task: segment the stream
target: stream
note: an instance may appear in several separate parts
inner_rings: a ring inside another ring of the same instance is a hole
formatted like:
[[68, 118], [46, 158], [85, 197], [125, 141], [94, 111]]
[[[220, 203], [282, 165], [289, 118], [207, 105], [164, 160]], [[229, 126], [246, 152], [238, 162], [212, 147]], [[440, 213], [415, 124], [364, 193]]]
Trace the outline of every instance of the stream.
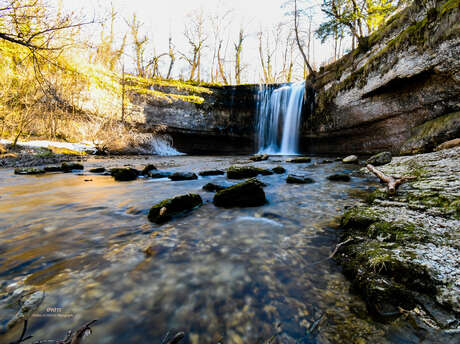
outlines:
[[[295, 185], [285, 183], [286, 174], [259, 177], [266, 185], [265, 190], [269, 203], [263, 207], [238, 209], [220, 209], [211, 204], [213, 195], [200, 189], [209, 182], [225, 185], [236, 183], [223, 176], [204, 177], [191, 181], [171, 181], [167, 179], [139, 179], [132, 182], [115, 182], [112, 177], [87, 172], [90, 168], [102, 166], [108, 168], [129, 165], [140, 168], [151, 162], [161, 170], [197, 172], [216, 168], [225, 169], [235, 163], [248, 163], [247, 157], [180, 157], [136, 157], [112, 159], [88, 159], [83, 173], [53, 173], [37, 176], [14, 175], [12, 169], [0, 169], [0, 288], [30, 286], [45, 292], [45, 300], [29, 322], [28, 333], [39, 339], [62, 339], [67, 331], [94, 319], [98, 320], [87, 343], [160, 343], [168, 332], [184, 331], [187, 337], [180, 343], [264, 343], [273, 338], [275, 343], [411, 343], [412, 334], [405, 330], [374, 322], [368, 317], [365, 305], [359, 297], [350, 293], [350, 285], [335, 262], [328, 258], [338, 241], [337, 221], [343, 210], [357, 200], [362, 192], [375, 187], [375, 183], [352, 173], [359, 168], [337, 162], [322, 163], [325, 158], [315, 157], [310, 164], [288, 164], [283, 157], [272, 156], [270, 160], [251, 164], [258, 167], [271, 168], [281, 164], [289, 173], [306, 174], [315, 180], [314, 184]], [[161, 226], [148, 222], [147, 215], [150, 207], [161, 200], [185, 193], [200, 193], [205, 205], [191, 213]], [[327, 181], [327, 175], [352, 172], [350, 183]], [[143, 252], [150, 246], [150, 257]]]

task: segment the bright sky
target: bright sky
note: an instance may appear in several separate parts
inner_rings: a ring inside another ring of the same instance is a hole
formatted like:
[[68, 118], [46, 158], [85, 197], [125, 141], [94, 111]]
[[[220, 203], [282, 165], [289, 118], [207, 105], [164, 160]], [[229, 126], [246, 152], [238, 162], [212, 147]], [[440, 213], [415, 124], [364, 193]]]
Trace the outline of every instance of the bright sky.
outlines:
[[[142, 29], [154, 44], [158, 52], [166, 52], [168, 48], [168, 38], [171, 32], [176, 47], [184, 47], [186, 43], [183, 36], [184, 25], [191, 11], [202, 9], [207, 14], [224, 11], [226, 9], [234, 9], [234, 18], [230, 29], [235, 31], [235, 38], [242, 22], [249, 36], [245, 42], [245, 48], [243, 52], [243, 62], [249, 66], [246, 78], [255, 80], [260, 77], [260, 72], [257, 67], [258, 59], [258, 50], [256, 34], [260, 29], [267, 30], [280, 22], [289, 20], [285, 15], [286, 9], [281, 7], [285, 0], [76, 0], [61, 0], [65, 9], [81, 11], [88, 17], [92, 17], [94, 13], [99, 17], [104, 16], [108, 19], [111, 3], [119, 15], [127, 21], [131, 20], [133, 12], [136, 12], [138, 19], [145, 24]], [[331, 44], [327, 43], [322, 45], [316, 40], [314, 48], [314, 57], [317, 64], [331, 57], [332, 53]], [[322, 16], [319, 5], [322, 0], [311, 0], [312, 4], [316, 5], [316, 11], [315, 20], [321, 20]], [[117, 30], [121, 33], [127, 30], [126, 24], [121, 19], [117, 25]], [[132, 54], [131, 49], [127, 54]], [[94, 35], [97, 41], [98, 36]]]

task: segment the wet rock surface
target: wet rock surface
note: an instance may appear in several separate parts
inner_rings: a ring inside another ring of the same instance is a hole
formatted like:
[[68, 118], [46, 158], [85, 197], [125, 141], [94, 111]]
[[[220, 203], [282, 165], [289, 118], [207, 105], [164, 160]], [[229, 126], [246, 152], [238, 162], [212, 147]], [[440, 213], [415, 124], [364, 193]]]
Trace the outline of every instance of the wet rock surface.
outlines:
[[61, 168], [63, 172], [71, 172], [74, 170], [83, 170], [84, 168], [84, 166], [82, 164], [78, 163], [74, 163], [68, 162], [70, 163], [65, 162], [63, 164], [62, 162]]
[[273, 168], [272, 171], [277, 174], [282, 174], [286, 172], [286, 169], [284, 167], [280, 166], [277, 166]]
[[45, 169], [37, 168], [17, 168], [14, 170], [14, 174], [21, 175], [33, 175], [42, 174], [46, 172]]
[[227, 177], [230, 179], [242, 179], [255, 177], [259, 175], [269, 175], [273, 174], [273, 172], [269, 170], [255, 167], [253, 166], [231, 166], [227, 171]]
[[110, 172], [116, 181], [132, 181], [137, 179], [139, 175], [139, 171], [133, 168], [112, 168]]
[[299, 175], [289, 174], [286, 180], [287, 183], [292, 184], [309, 184], [314, 183], [314, 180], [311, 178], [305, 175]]
[[204, 177], [205, 176], [211, 176], [224, 175], [225, 173], [224, 171], [220, 170], [207, 170], [205, 171], [201, 171], [200, 170], [199, 175]]
[[173, 181], [180, 181], [193, 180], [198, 179], [198, 177], [195, 173], [191, 172], [175, 172], [167, 177]]
[[267, 154], [257, 154], [259, 155], [255, 155], [249, 158], [249, 160], [256, 162], [260, 161], [264, 161], [269, 159], [269, 155]]
[[286, 160], [286, 162], [291, 163], [309, 163], [311, 162], [311, 158], [307, 157], [297, 157], [295, 158], [291, 158]]
[[340, 181], [347, 182], [351, 180], [351, 179], [350, 175], [341, 173], [343, 174], [334, 174], [327, 177], [328, 180], [333, 181]]
[[[341, 249], [337, 258], [345, 272], [351, 279], [355, 289], [359, 291], [366, 301], [370, 312], [381, 319], [394, 319], [409, 312], [422, 320], [425, 326], [447, 331], [459, 331], [460, 297], [460, 146], [449, 150], [406, 157], [393, 158], [392, 162], [379, 168], [386, 174], [400, 176], [418, 176], [416, 180], [401, 186], [396, 196], [390, 197], [382, 190], [376, 190], [369, 195], [367, 201], [347, 211], [342, 218], [343, 240], [353, 239]], [[421, 313], [420, 309], [432, 309]], [[443, 314], [447, 314], [448, 322]]]
[[202, 200], [200, 195], [194, 194], [183, 195], [177, 196], [173, 198], [165, 200], [153, 206], [150, 210], [148, 216], [149, 220], [158, 224], [162, 224], [171, 220], [172, 218], [183, 215], [202, 205]]
[[263, 188], [262, 183], [258, 180], [253, 178], [246, 181], [232, 186], [224, 189], [218, 192], [214, 197], [213, 202], [216, 206], [221, 207], [227, 208], [236, 207], [254, 207], [263, 205], [267, 202]]
[[208, 183], [204, 185], [202, 189], [209, 192], [217, 192], [222, 190], [226, 188], [225, 186], [220, 185], [212, 183]]

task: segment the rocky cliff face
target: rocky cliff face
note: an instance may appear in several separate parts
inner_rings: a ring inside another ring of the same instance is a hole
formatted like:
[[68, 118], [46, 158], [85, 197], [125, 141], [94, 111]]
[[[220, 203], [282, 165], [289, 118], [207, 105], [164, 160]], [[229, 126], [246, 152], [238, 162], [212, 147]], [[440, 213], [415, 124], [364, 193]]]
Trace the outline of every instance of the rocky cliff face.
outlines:
[[[256, 107], [256, 102], [258, 86], [254, 85], [244, 85], [240, 86], [212, 86], [204, 87], [203, 92], [192, 95], [202, 98], [202, 101], [190, 101], [186, 99], [171, 100], [138, 95], [135, 101], [140, 107], [145, 119], [144, 126], [146, 130], [151, 130], [159, 125], [167, 125], [167, 132], [173, 139], [174, 146], [181, 152], [198, 154], [237, 153], [250, 153], [254, 151], [254, 134]], [[186, 90], [161, 88], [160, 91], [191, 97], [191, 92]]]
[[[384, 150], [400, 153], [422, 152], [437, 144], [439, 140], [452, 138], [460, 135], [459, 121], [460, 97], [460, 16], [458, 0], [430, 2], [430, 6], [423, 1], [413, 5], [391, 19], [385, 28], [373, 34], [356, 50], [320, 71], [315, 82], [317, 106], [314, 115], [304, 119], [301, 142], [303, 150], [320, 153], [341, 152], [369, 153]], [[424, 142], [418, 138], [425, 128], [424, 123], [438, 119], [431, 133], [432, 138]], [[444, 121], [448, 127], [443, 126]]]

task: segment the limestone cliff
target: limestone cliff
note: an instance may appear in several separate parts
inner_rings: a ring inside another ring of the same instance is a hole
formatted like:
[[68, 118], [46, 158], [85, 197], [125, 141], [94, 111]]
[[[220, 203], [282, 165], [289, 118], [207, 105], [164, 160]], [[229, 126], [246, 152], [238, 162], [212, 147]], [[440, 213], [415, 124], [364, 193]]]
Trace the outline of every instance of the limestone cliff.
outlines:
[[[418, 1], [390, 19], [384, 28], [368, 37], [360, 47], [333, 64], [321, 69], [315, 82], [317, 107], [313, 116], [304, 118], [301, 143], [304, 150], [321, 153], [342, 152], [369, 153], [384, 150], [402, 153], [427, 151], [427, 146], [435, 146], [437, 137], [450, 138], [460, 135], [459, 120], [459, 113], [451, 114], [460, 110], [460, 13], [458, 0], [438, 1], [432, 2]], [[443, 115], [452, 127], [445, 129], [439, 126], [439, 136], [433, 131], [431, 140], [424, 142], [411, 137], [420, 133], [425, 122], [438, 119], [438, 124], [443, 122]]]

